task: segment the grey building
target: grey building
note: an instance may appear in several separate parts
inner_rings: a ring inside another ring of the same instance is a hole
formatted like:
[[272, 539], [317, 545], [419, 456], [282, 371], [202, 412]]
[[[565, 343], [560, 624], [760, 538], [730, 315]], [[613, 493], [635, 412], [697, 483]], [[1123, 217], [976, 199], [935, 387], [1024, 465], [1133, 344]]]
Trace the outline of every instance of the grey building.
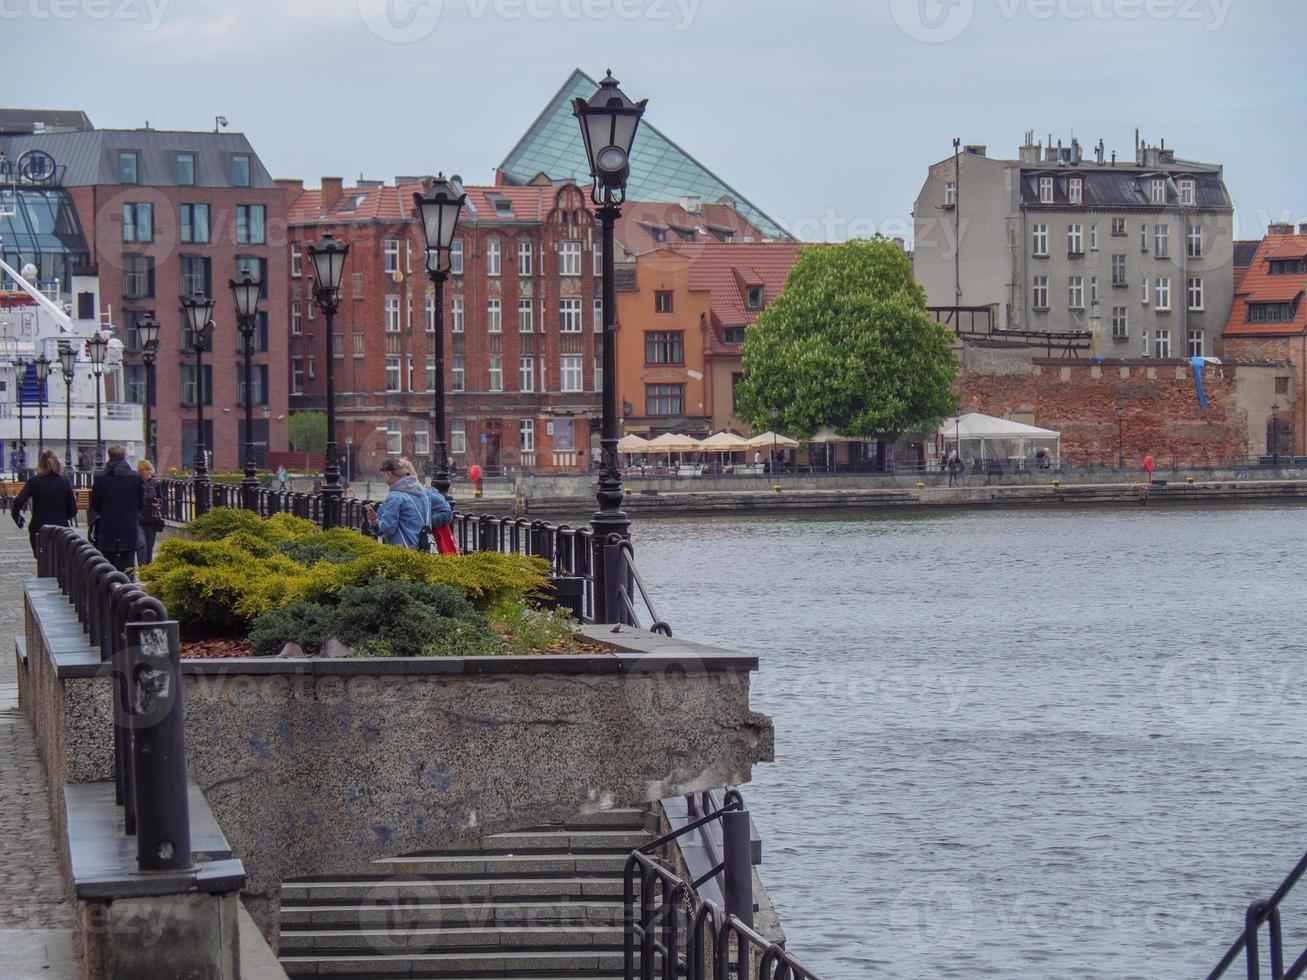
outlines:
[[931, 167], [914, 206], [914, 271], [931, 307], [993, 307], [995, 328], [1026, 331], [1091, 331], [1095, 353], [1121, 357], [1209, 355], [1230, 311], [1233, 288], [1233, 211], [1220, 166], [1178, 159], [1171, 148], [1138, 144], [1132, 163], [1107, 157], [1101, 140], [1088, 160], [1077, 140], [1043, 146], [1029, 132], [1016, 160], [990, 159], [984, 146], [967, 146]]

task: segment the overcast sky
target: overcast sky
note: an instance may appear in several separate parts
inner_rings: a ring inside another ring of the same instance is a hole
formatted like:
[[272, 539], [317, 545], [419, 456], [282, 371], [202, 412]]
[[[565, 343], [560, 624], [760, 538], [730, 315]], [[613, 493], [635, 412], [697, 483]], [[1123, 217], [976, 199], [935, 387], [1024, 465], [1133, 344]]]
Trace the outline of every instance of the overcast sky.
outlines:
[[248, 138], [275, 177], [302, 177], [313, 187], [322, 174], [378, 179], [441, 170], [483, 182], [575, 66], [597, 77], [610, 66], [630, 96], [651, 100], [647, 118], [768, 213], [812, 240], [878, 231], [904, 235], [927, 165], [950, 154], [952, 137], [989, 146], [991, 155], [1014, 156], [1026, 129], [1091, 146], [1101, 137], [1129, 160], [1137, 127], [1187, 158], [1224, 164], [1241, 237], [1258, 237], [1267, 220], [1307, 221], [1307, 3], [1298, 0], [539, 0], [0, 0], [0, 31], [6, 63], [3, 103], [12, 107], [83, 108], [97, 126], [207, 129], [219, 113]]

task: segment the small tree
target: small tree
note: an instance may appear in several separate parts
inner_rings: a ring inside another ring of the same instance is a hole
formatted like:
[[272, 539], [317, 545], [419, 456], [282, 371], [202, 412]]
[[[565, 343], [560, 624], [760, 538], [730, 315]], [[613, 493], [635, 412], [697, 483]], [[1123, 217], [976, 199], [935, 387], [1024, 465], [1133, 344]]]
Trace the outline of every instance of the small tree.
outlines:
[[318, 411], [298, 411], [290, 414], [287, 419], [286, 429], [288, 441], [295, 451], [307, 453], [325, 453], [327, 438], [327, 422], [325, 413]]
[[[928, 319], [924, 291], [914, 282], [909, 257], [891, 241], [879, 237], [802, 249], [780, 295], [762, 313], [747, 335], [743, 351], [744, 378], [737, 388], [739, 416], [758, 429], [776, 426], [786, 434], [803, 439], [827, 425], [845, 437], [864, 439], [932, 429], [955, 408], [950, 388], [958, 369], [950, 332]], [[773, 406], [778, 413], [775, 423], [770, 415]]]

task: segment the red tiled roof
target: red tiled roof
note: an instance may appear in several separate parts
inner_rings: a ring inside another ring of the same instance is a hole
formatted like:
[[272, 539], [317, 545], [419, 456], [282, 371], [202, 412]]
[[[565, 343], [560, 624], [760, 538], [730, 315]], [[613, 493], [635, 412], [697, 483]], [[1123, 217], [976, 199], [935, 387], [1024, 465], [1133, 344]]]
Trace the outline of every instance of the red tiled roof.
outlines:
[[[334, 202], [328, 212], [323, 211], [321, 189], [304, 190], [289, 206], [287, 220], [290, 225], [380, 222], [399, 223], [410, 219], [413, 211], [412, 194], [421, 191], [421, 183], [406, 183], [401, 185], [344, 188], [338, 201]], [[558, 188], [551, 186], [501, 187], [492, 186], [464, 186], [468, 198], [466, 219], [481, 223], [542, 222], [552, 206]], [[497, 198], [507, 201], [511, 207], [511, 213], [500, 213], [492, 202]], [[359, 203], [351, 211], [342, 209], [356, 199]]]
[[[748, 238], [758, 242], [764, 237], [763, 233], [727, 204], [702, 204], [697, 212], [686, 211], [679, 203], [643, 202], [626, 202], [615, 230], [616, 240], [628, 255], [637, 256], [658, 249], [692, 242], [702, 244], [721, 242], [723, 235], [731, 235], [736, 243]], [[659, 241], [655, 235], [661, 230], [665, 241]]]
[[[1223, 331], [1223, 336], [1293, 336], [1307, 331], [1307, 303], [1303, 300], [1307, 289], [1307, 274], [1270, 274], [1270, 260], [1275, 259], [1301, 259], [1307, 256], [1307, 235], [1275, 235], [1264, 238], [1241, 281], [1236, 284], [1234, 301], [1229, 319]], [[1247, 323], [1249, 303], [1295, 303], [1293, 320], [1287, 323]]]
[[1238, 292], [1249, 267], [1261, 243], [1260, 240], [1236, 240], [1234, 244], [1233, 259], [1233, 291]]
[[690, 289], [708, 289], [712, 320], [709, 352], [737, 351], [739, 346], [723, 344], [722, 328], [752, 325], [761, 311], [747, 306], [748, 286], [761, 285], [764, 291], [762, 308], [766, 307], [781, 291], [803, 244], [794, 242], [739, 243], [711, 242], [681, 248], [689, 259]]

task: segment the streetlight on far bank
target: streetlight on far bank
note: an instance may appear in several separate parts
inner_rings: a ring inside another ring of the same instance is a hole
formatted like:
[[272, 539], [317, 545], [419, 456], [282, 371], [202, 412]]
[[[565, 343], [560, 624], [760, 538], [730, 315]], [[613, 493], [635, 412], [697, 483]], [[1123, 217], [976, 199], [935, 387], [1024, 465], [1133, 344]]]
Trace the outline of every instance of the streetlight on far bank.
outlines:
[[1272, 410], [1272, 443], [1273, 465], [1278, 469], [1279, 428], [1278, 430], [1278, 412], [1280, 407], [1277, 402], [1271, 406]]
[[1114, 410], [1118, 428], [1118, 470], [1124, 470], [1123, 431], [1123, 422], [1124, 410], [1122, 406], [1117, 405]]

